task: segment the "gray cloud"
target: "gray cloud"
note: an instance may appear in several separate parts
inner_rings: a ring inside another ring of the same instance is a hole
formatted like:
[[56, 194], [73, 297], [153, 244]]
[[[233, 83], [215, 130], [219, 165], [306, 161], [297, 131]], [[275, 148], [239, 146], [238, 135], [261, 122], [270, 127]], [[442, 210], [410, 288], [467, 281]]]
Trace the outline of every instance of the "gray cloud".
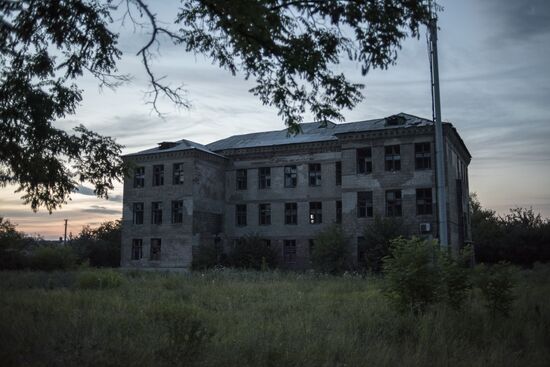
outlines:
[[[76, 193], [86, 196], [91, 196], [95, 197], [97, 196], [92, 188], [87, 187], [83, 185], [79, 185], [76, 191]], [[109, 195], [109, 201], [120, 202], [122, 202], [122, 195]]]
[[487, 16], [496, 18], [500, 23], [501, 27], [500, 32], [501, 36], [516, 40], [524, 40], [530, 37], [548, 33], [550, 32], [550, 1], [546, 0], [531, 0], [527, 1], [511, 0], [489, 0], [481, 2], [485, 7], [487, 12]]
[[98, 214], [122, 214], [122, 211], [119, 209], [110, 209], [106, 207], [97, 205], [92, 205], [88, 208], [82, 209], [83, 212]]

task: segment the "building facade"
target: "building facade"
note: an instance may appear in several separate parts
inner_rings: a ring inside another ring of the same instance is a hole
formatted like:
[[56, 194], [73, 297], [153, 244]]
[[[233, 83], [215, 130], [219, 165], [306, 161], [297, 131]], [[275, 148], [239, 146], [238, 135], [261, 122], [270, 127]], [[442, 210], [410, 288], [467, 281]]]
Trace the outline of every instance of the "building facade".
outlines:
[[[257, 235], [266, 240], [278, 253], [280, 266], [290, 268], [307, 268], [314, 239], [319, 231], [335, 223], [340, 223], [349, 240], [355, 265], [361, 261], [364, 245], [364, 229], [378, 217], [399, 217], [411, 234], [436, 238], [438, 234], [436, 199], [434, 130], [432, 121], [402, 113], [387, 118], [340, 124], [305, 123], [301, 125], [302, 133], [292, 137], [284, 130], [233, 136], [204, 146], [187, 140], [160, 143], [158, 147], [125, 156], [124, 160], [132, 166], [132, 174], [124, 182], [121, 266], [131, 268], [185, 269], [190, 267], [194, 252], [199, 246], [220, 243], [227, 249], [238, 239], [247, 235]], [[468, 168], [471, 156], [455, 128], [449, 123], [444, 123], [444, 130], [449, 244], [455, 252], [470, 239], [468, 204]]]

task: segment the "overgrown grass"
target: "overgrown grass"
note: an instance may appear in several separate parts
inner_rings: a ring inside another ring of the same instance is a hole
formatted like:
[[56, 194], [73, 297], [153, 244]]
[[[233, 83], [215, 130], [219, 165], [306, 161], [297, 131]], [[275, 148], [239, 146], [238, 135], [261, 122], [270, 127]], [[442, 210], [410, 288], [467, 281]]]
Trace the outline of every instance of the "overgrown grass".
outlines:
[[509, 317], [490, 317], [478, 293], [473, 292], [460, 312], [439, 305], [419, 315], [395, 313], [382, 295], [383, 279], [346, 275], [338, 277], [310, 274], [221, 270], [190, 274], [124, 273], [118, 288], [81, 289], [78, 282], [81, 272], [0, 272], [0, 365], [5, 366], [166, 366], [170, 365], [223, 366], [499, 366], [547, 366], [550, 359], [550, 270], [546, 265], [521, 273], [515, 301]]

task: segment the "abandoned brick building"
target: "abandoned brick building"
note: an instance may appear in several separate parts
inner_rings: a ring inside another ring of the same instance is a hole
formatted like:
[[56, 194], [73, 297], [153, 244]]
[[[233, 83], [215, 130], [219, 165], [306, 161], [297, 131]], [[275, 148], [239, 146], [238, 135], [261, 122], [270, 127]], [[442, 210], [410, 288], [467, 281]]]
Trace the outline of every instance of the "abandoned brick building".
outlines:
[[[263, 132], [233, 136], [205, 145], [186, 140], [159, 143], [157, 147], [125, 156], [125, 161], [132, 164], [133, 172], [124, 182], [122, 246], [122, 267], [177, 269], [189, 268], [196, 247], [220, 242], [226, 249], [242, 236], [253, 234], [265, 239], [279, 253], [279, 262], [283, 267], [303, 268], [308, 266], [312, 241], [320, 230], [334, 223], [340, 223], [349, 240], [355, 263], [361, 258], [365, 226], [373, 221], [375, 216], [400, 217], [411, 233], [420, 235], [438, 237], [433, 121], [401, 113], [386, 118], [339, 124], [306, 123], [301, 125], [303, 133], [290, 137], [285, 130]], [[444, 123], [448, 230], [448, 243], [455, 250], [469, 240], [468, 187], [468, 166], [471, 156], [455, 128], [449, 123]]]

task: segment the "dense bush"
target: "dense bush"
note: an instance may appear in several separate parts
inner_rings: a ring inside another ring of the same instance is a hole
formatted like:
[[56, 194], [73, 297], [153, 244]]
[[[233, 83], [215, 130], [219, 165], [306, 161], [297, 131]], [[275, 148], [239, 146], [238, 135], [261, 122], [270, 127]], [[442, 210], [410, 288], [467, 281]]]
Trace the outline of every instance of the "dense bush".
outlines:
[[77, 277], [77, 284], [79, 288], [84, 289], [102, 289], [117, 288], [122, 284], [124, 279], [122, 275], [112, 270], [105, 270], [103, 271], [84, 271], [79, 273]]
[[540, 214], [536, 214], [532, 209], [515, 208], [510, 210], [509, 214], [502, 216], [498, 216], [495, 211], [482, 207], [475, 194], [471, 194], [470, 199], [472, 239], [475, 246], [475, 255], [476, 261], [484, 263], [497, 263], [503, 261], [529, 268], [536, 262], [550, 262], [550, 221], [542, 218]]
[[58, 270], [66, 270], [76, 268], [76, 257], [71, 248], [61, 245], [56, 246], [43, 246], [36, 248], [30, 257], [30, 267], [35, 270], [51, 271]]
[[92, 228], [89, 226], [85, 226], [76, 238], [70, 240], [70, 245], [74, 250], [78, 257], [78, 261], [81, 263], [87, 262], [92, 267], [120, 267], [121, 239], [121, 220], [103, 222], [98, 228]]
[[22, 269], [28, 267], [28, 256], [27, 254], [31, 240], [23, 233], [16, 230], [16, 226], [6, 219], [0, 216], [0, 270], [11, 270]]
[[314, 241], [315, 244], [312, 251], [311, 258], [313, 268], [318, 272], [336, 274], [344, 271], [348, 269], [350, 265], [349, 252], [349, 245], [348, 240], [344, 234], [341, 227], [337, 225], [333, 225], [326, 228], [317, 235]]
[[267, 268], [273, 268], [277, 266], [277, 255], [276, 253], [265, 240], [257, 236], [245, 236], [236, 241], [228, 255], [229, 266], [246, 269], [267, 270]]
[[515, 297], [513, 291], [516, 282], [514, 270], [508, 263], [499, 263], [488, 266], [484, 264], [476, 266], [476, 285], [480, 290], [485, 302], [486, 307], [494, 317], [497, 313], [508, 317]]
[[358, 252], [363, 253], [364, 259], [358, 259], [359, 264], [363, 264], [369, 270], [373, 272], [379, 272], [382, 270], [383, 258], [389, 255], [390, 247], [390, 242], [394, 239], [401, 236], [406, 236], [407, 232], [400, 218], [384, 217], [376, 216], [372, 224], [367, 225], [364, 232], [365, 243], [360, 245], [365, 247]]

